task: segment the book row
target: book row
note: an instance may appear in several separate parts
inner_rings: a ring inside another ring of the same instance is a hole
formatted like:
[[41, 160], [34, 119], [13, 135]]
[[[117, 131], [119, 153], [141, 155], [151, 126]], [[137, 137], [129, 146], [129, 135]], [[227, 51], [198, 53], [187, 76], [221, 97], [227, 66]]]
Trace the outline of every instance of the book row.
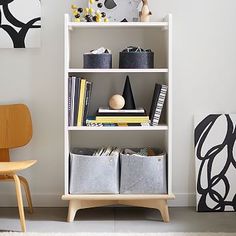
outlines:
[[136, 126], [156, 126], [159, 124], [167, 92], [168, 86], [156, 83], [155, 86], [151, 104], [148, 115], [144, 108], [130, 109], [123, 109], [117, 110], [109, 108], [105, 108], [99, 107], [95, 115], [96, 116], [89, 116], [89, 106], [91, 102], [91, 98], [93, 83], [86, 80], [85, 78], [73, 77], [69, 77], [68, 86], [68, 125], [71, 126]]
[[92, 82], [90, 82], [83, 78], [75, 77], [69, 77], [68, 84], [68, 125], [71, 126], [86, 126], [86, 120], [88, 115], [90, 99], [91, 99], [92, 86]]

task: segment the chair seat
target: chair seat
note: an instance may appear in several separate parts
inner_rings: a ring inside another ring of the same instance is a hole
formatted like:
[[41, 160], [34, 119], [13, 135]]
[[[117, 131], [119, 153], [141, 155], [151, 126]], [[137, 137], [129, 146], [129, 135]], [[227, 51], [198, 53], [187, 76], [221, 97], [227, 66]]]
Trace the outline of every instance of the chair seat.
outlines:
[[29, 160], [25, 161], [11, 162], [0, 162], [0, 174], [4, 174], [15, 173], [17, 171], [23, 170], [28, 168], [35, 164], [38, 161], [34, 160]]

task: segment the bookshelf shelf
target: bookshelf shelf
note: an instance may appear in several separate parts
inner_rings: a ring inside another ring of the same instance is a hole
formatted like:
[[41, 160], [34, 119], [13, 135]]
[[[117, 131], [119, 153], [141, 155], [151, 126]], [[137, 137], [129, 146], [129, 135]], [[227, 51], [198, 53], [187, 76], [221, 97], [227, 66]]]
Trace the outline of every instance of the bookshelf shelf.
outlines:
[[144, 200], [144, 199], [148, 200], [153, 199], [173, 199], [175, 198], [174, 194], [170, 193], [172, 194], [137, 194], [133, 195], [123, 194], [98, 194], [84, 195], [86, 194], [80, 195], [70, 195], [72, 194], [63, 195], [62, 198], [64, 200], [78, 199], [83, 200], [136, 200], [140, 199]]
[[67, 71], [70, 73], [168, 73], [168, 69], [167, 68], [163, 68], [145, 69], [120, 69], [116, 68], [108, 69], [87, 69], [77, 68], [79, 69], [73, 68], [71, 68]]
[[78, 28], [95, 28], [99, 27], [104, 28], [127, 28], [132, 27], [136, 28], [145, 27], [160, 27], [158, 28], [168, 27], [169, 22], [162, 21], [164, 22], [122, 22], [105, 22], [107, 23], [101, 22], [100, 23], [92, 22], [88, 23], [84, 22], [76, 23], [78, 22], [70, 22], [68, 23], [68, 27], [69, 29]]
[[89, 127], [85, 126], [77, 127], [68, 127], [68, 130], [71, 131], [82, 131], [80, 130], [87, 131], [159, 131], [166, 131], [168, 130], [168, 126], [166, 125], [161, 125], [154, 127], [155, 126], [150, 126], [144, 127], [146, 126], [137, 126], [119, 127], [100, 127]]
[[[172, 15], [167, 15], [162, 22], [129, 22], [123, 23], [119, 22], [97, 23], [77, 23], [69, 21], [69, 16], [65, 14], [64, 37], [64, 133], [64, 191], [63, 200], [69, 201], [68, 218], [69, 223], [73, 221], [76, 211], [85, 208], [119, 204], [152, 208], [160, 210], [164, 221], [169, 222], [168, 205], [167, 201], [174, 198], [172, 190], [172, 98]], [[166, 150], [168, 155], [167, 170], [168, 174], [167, 183], [167, 194], [93, 194], [73, 195], [69, 193], [69, 153], [73, 147], [84, 147], [85, 145], [89, 148], [100, 146], [111, 146], [140, 147], [143, 145], [147, 147], [158, 147]], [[149, 110], [155, 83], [161, 83], [168, 86], [168, 90], [165, 105], [163, 119], [161, 124], [157, 126], [129, 126], [101, 127], [73, 126], [68, 127], [68, 76], [85, 77], [89, 81], [94, 83], [91, 101], [89, 114], [94, 115], [99, 107], [104, 106], [108, 101], [111, 95], [119, 93], [123, 86], [125, 75], [131, 75], [136, 105], [142, 107], [147, 111]], [[149, 69], [121, 69], [117, 68], [107, 69], [86, 69], [82, 68], [82, 54], [94, 48], [102, 46], [110, 48], [113, 53], [113, 66], [118, 68], [118, 53], [127, 46], [132, 45], [136, 45], [145, 48], [151, 48], [157, 56], [157, 60], [155, 60], [155, 68]], [[111, 34], [115, 36], [112, 41], [109, 37]], [[95, 34], [97, 35], [96, 40], [93, 39]]]

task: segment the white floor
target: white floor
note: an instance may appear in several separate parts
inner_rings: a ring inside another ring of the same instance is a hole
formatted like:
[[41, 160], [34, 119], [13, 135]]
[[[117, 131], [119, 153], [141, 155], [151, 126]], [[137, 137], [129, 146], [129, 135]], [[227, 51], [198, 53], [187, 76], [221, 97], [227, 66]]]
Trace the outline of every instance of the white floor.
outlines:
[[[194, 208], [171, 208], [170, 211], [171, 223], [163, 223], [158, 211], [150, 209], [138, 208], [111, 208], [99, 208], [82, 210], [77, 214], [75, 222], [71, 223], [66, 222], [67, 208], [35, 208], [35, 212], [32, 215], [26, 212], [27, 226], [27, 232], [141, 232], [193, 232], [235, 232], [236, 236], [236, 212], [224, 213], [197, 213]], [[20, 227], [17, 208], [0, 208], [0, 232], [5, 231], [19, 231]]]

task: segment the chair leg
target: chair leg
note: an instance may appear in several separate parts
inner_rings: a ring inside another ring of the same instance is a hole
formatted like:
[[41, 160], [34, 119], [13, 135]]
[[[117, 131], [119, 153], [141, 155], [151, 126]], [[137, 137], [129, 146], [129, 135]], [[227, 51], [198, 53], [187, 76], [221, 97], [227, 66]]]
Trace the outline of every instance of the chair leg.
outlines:
[[30, 190], [27, 180], [23, 177], [22, 176], [18, 176], [22, 185], [23, 185], [25, 192], [28, 205], [29, 209], [29, 212], [32, 213], [33, 213], [33, 208], [32, 201], [31, 197]]
[[20, 218], [21, 227], [23, 232], [26, 232], [26, 229], [25, 218], [23, 204], [22, 197], [21, 186], [19, 177], [15, 174], [13, 174], [13, 176], [15, 183], [17, 199], [19, 212]]
[[[31, 197], [30, 190], [27, 180], [23, 177], [22, 176], [18, 176], [22, 185], [23, 185], [27, 201], [29, 209], [29, 212], [32, 213], [33, 213], [33, 208], [32, 201]], [[0, 176], [0, 182], [1, 180], [4, 181], [14, 181], [14, 180], [13, 176], [7, 175], [5, 176]]]

